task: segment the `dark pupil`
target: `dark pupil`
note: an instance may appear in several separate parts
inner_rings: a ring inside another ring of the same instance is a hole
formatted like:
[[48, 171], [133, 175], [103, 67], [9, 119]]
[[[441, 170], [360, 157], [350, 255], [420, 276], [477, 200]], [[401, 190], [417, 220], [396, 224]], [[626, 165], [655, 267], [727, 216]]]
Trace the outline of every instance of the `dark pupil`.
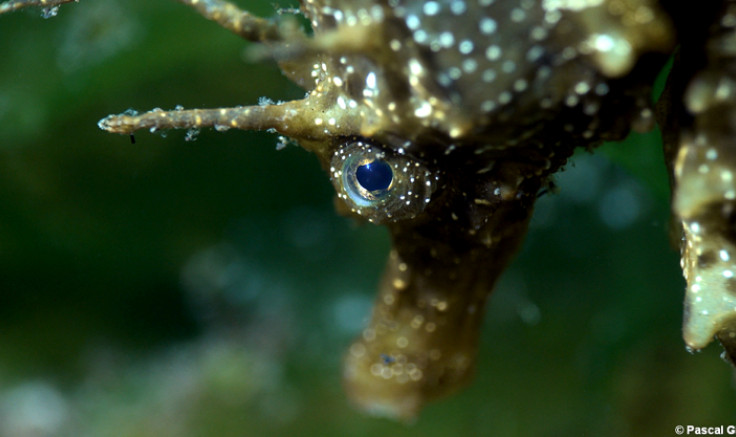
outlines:
[[389, 164], [381, 160], [376, 160], [367, 164], [359, 166], [356, 171], [356, 178], [359, 184], [366, 190], [370, 192], [381, 190], [386, 190], [391, 184], [393, 176], [392, 170]]

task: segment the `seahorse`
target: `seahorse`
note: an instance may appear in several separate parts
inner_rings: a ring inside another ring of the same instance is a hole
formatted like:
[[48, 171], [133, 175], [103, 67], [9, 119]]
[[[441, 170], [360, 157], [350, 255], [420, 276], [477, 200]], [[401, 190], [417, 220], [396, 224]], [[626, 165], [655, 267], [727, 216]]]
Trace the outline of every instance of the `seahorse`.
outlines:
[[[525, 236], [536, 198], [577, 148], [593, 149], [604, 141], [623, 139], [631, 129], [648, 130], [658, 121], [664, 132], [665, 157], [671, 173], [673, 228], [681, 247], [683, 272], [687, 282], [684, 324], [685, 345], [697, 351], [717, 337], [732, 364], [736, 359], [736, 234], [734, 230], [736, 189], [733, 172], [736, 168], [736, 1], [701, 2], [696, 10], [684, 3], [644, 0], [300, 0], [300, 12], [308, 21], [311, 33], [286, 17], [276, 20], [257, 17], [224, 0], [178, 0], [242, 38], [263, 45], [287, 77], [308, 91], [303, 100], [229, 108], [160, 110], [107, 116], [98, 122], [102, 130], [129, 135], [140, 129], [158, 130], [199, 128], [272, 130], [292, 138], [319, 158], [337, 193], [338, 212], [389, 228], [392, 247], [369, 324], [346, 352], [343, 375], [344, 386], [352, 401], [370, 413], [405, 419], [414, 418], [428, 401], [450, 394], [472, 377], [485, 301]], [[674, 62], [666, 90], [656, 108], [650, 102], [652, 82], [674, 53]], [[70, 0], [14, 0], [0, 5], [0, 13], [28, 6], [55, 7]]]

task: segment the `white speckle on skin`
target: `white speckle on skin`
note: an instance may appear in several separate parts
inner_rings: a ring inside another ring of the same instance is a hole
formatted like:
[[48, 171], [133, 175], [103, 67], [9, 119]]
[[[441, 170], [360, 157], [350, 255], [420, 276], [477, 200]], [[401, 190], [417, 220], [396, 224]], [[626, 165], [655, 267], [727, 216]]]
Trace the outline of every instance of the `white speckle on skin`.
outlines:
[[414, 40], [419, 44], [423, 44], [427, 42], [429, 38], [427, 32], [421, 29], [415, 31], [413, 35]]
[[487, 83], [489, 83], [494, 81], [497, 75], [494, 69], [488, 69], [483, 72], [482, 76], [482, 80]]
[[604, 34], [600, 34], [593, 37], [593, 45], [596, 50], [603, 52], [609, 52], [614, 48], [615, 44], [613, 38], [609, 35]]
[[440, 9], [440, 8], [439, 4], [435, 1], [429, 1], [423, 4], [423, 13], [428, 16], [433, 16], [438, 14]]
[[450, 8], [451, 12], [456, 15], [461, 15], [466, 12], [467, 8], [466, 3], [462, 0], [456, 0], [451, 3]]
[[586, 82], [583, 81], [576, 84], [574, 89], [577, 94], [582, 95], [587, 94], [590, 90], [590, 85]]
[[532, 62], [536, 62], [544, 53], [544, 49], [540, 46], [535, 45], [531, 47], [527, 53], [526, 57], [527, 61]]
[[495, 102], [490, 100], [486, 100], [488, 101], [484, 101], [481, 105], [481, 109], [485, 112], [489, 112], [493, 111], [496, 107], [497, 106]]
[[502, 53], [501, 48], [495, 45], [490, 45], [486, 50], [486, 54], [485, 52], [486, 58], [490, 61], [494, 61], [499, 59]]
[[419, 28], [421, 24], [421, 22], [417, 16], [412, 14], [407, 16], [405, 21], [407, 26], [410, 30], [415, 30]]
[[432, 108], [430, 104], [429, 103], [425, 101], [416, 109], [414, 113], [416, 117], [422, 118], [427, 117], [432, 114]]
[[516, 65], [513, 61], [509, 60], [503, 62], [502, 66], [502, 70], [506, 73], [513, 73], [516, 69]]
[[480, 20], [479, 25], [480, 32], [486, 35], [490, 35], [490, 34], [494, 33], [497, 27], [496, 21], [491, 18], [485, 17]]
[[518, 23], [522, 21], [526, 18], [526, 12], [522, 9], [518, 8], [514, 8], [511, 12], [510, 16], [512, 21]]
[[376, 75], [374, 72], [370, 72], [366, 77], [366, 87], [371, 89], [376, 88]]
[[454, 43], [454, 36], [451, 32], [447, 31], [440, 33], [439, 39], [439, 43], [442, 47], [447, 48], [451, 47]]
[[476, 59], [467, 59], [463, 61], [463, 71], [464, 71], [469, 74], [474, 72], [477, 68], [477, 61], [474, 60]]
[[460, 53], [465, 54], [469, 54], [473, 51], [474, 47], [474, 45], [472, 41], [468, 40], [464, 40], [462, 41], [461, 41], [458, 47]]
[[410, 74], [414, 76], [418, 76], [422, 75], [424, 70], [420, 62], [416, 59], [410, 59], [409, 62], [409, 66]]

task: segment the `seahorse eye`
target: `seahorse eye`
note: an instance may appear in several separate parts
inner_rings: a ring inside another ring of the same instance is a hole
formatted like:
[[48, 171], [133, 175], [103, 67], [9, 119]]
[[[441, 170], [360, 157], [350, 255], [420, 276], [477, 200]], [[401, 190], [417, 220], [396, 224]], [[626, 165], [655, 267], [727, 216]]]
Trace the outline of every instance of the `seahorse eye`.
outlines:
[[342, 162], [341, 175], [342, 185], [347, 195], [348, 199], [358, 206], [363, 207], [378, 205], [388, 195], [394, 180], [394, 171], [389, 163], [385, 159], [385, 154], [381, 151], [361, 142], [356, 142], [345, 149], [347, 153], [339, 154], [345, 157]]
[[393, 172], [389, 164], [379, 158], [359, 166], [355, 171], [355, 178], [362, 188], [375, 195], [379, 196], [385, 193], [390, 187], [393, 180]]
[[370, 148], [366, 148], [352, 153], [345, 158], [342, 164], [341, 173], [342, 186], [349, 200], [359, 207], [368, 207], [379, 204], [388, 194], [392, 186], [394, 172], [390, 164], [385, 161], [381, 152], [377, 152]]
[[331, 169], [332, 180], [339, 197], [345, 201], [352, 211], [376, 223], [412, 218], [421, 212], [430, 201], [437, 177], [422, 164], [404, 155], [398, 154], [362, 140], [350, 140], [340, 145], [333, 157]]

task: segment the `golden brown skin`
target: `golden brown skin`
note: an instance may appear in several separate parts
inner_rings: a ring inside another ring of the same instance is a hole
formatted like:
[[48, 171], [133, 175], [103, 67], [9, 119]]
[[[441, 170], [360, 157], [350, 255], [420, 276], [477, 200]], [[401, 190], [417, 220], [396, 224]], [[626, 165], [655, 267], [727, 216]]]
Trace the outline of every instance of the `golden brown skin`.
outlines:
[[590, 149], [604, 141], [623, 138], [631, 128], [651, 129], [654, 114], [649, 101], [651, 84], [678, 42], [683, 48], [658, 115], [666, 133], [666, 149], [673, 172], [673, 211], [683, 230], [683, 268], [688, 281], [684, 338], [689, 346], [699, 350], [717, 334], [732, 358], [736, 356], [734, 277], [734, 184], [730, 173], [736, 166], [733, 150], [736, 124], [734, 63], [736, 14], [733, 1], [716, 1], [700, 8], [695, 20], [690, 9], [671, 2], [648, 0], [302, 0], [301, 9], [315, 33], [309, 37], [292, 22], [263, 20], [221, 0], [178, 0], [241, 37], [265, 45], [288, 77], [309, 91], [305, 99], [279, 104], [229, 108], [164, 111], [109, 116], [99, 122], [102, 129], [128, 135], [139, 129], [203, 128], [273, 129], [296, 140], [319, 157], [338, 193], [338, 211], [388, 227], [394, 242], [370, 322], [346, 354], [343, 382], [352, 401], [375, 414], [411, 419], [427, 401], [448, 394], [467, 382], [473, 370], [485, 299], [524, 238], [537, 194], [578, 146]]
[[[736, 37], [736, 1], [713, 2], [689, 18], [690, 27], [680, 26], [683, 43], [665, 95], [660, 105], [665, 136], [665, 148], [673, 179], [672, 205], [675, 225], [682, 235], [682, 269], [687, 282], [685, 302], [683, 336], [688, 347], [696, 351], [703, 348], [716, 336], [726, 349], [725, 357], [732, 363], [736, 362], [736, 242], [736, 182], [733, 175], [736, 170]], [[691, 31], [699, 28], [708, 30], [700, 34]]]

